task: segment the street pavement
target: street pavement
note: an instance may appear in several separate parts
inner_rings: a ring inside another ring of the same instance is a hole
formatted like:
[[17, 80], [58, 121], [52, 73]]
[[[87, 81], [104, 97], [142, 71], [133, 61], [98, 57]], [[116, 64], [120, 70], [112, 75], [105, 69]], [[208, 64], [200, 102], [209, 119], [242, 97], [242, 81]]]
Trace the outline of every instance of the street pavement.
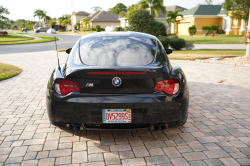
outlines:
[[[250, 86], [249, 67], [236, 66], [213, 64], [207, 64], [191, 61], [183, 61], [173, 60], [172, 62], [181, 66], [186, 74], [190, 90], [190, 98], [189, 115], [187, 123], [183, 127], [175, 128], [168, 128], [164, 131], [144, 130], [120, 131], [80, 131], [73, 134], [73, 132], [58, 128], [50, 124], [47, 116], [45, 100], [45, 93], [47, 82], [53, 69], [57, 64], [56, 51], [47, 51], [45, 52], [38, 52], [11, 54], [0, 54], [0, 62], [19, 66], [22, 70], [21, 74], [13, 78], [6, 80], [0, 82], [0, 165], [19, 165], [24, 166], [29, 165], [50, 166], [55, 165], [86, 166], [120, 165], [127, 166], [151, 165], [172, 166], [189, 166], [224, 165], [228, 166], [245, 165], [250, 166]], [[60, 63], [64, 63], [68, 55], [65, 53], [59, 53]]]
[[[39, 43], [27, 44], [9, 45], [0, 45], [0, 54], [21, 53], [30, 52], [34, 52], [47, 51], [54, 50], [56, 49], [55, 42], [53, 41], [51, 42]], [[57, 48], [59, 49], [72, 48], [77, 41], [78, 40], [82, 37], [81, 36], [73, 35], [66, 35], [56, 34], [38, 33], [29, 33], [27, 34], [35, 35], [50, 36], [59, 38], [60, 40], [57, 41]]]
[[[46, 42], [44, 43], [25, 44], [11, 45], [0, 45], [0, 54], [23, 53], [28, 52], [33, 52], [48, 51], [55, 50], [55, 42]], [[68, 34], [68, 35], [57, 34], [37, 33], [31, 33], [30, 32], [27, 34], [35, 35], [52, 36], [52, 37], [56, 36], [56, 37], [61, 39], [57, 41], [57, 48], [59, 49], [72, 48], [76, 42], [78, 40], [82, 37], [81, 36], [73, 35]], [[194, 44], [194, 49], [246, 49], [246, 48], [245, 44]]]
[[246, 45], [244, 44], [194, 44], [194, 49], [246, 49]]

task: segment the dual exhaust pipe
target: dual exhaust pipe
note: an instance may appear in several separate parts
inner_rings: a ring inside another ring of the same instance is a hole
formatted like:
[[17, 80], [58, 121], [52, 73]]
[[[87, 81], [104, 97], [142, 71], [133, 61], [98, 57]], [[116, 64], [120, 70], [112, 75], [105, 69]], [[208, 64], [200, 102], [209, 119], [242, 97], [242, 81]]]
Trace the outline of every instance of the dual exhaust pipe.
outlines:
[[160, 130], [158, 129], [165, 130], [166, 129], [166, 125], [164, 124], [156, 124], [152, 127], [154, 127], [154, 130]]
[[77, 131], [81, 130], [81, 125], [67, 124], [66, 126], [69, 130], [73, 130]]

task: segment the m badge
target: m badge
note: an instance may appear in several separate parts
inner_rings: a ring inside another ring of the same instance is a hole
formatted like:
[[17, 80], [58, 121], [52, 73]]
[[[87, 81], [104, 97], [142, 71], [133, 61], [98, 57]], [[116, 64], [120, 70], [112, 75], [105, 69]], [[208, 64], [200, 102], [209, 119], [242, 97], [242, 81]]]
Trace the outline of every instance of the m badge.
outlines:
[[94, 84], [92, 83], [88, 83], [87, 82], [86, 87], [94, 87]]

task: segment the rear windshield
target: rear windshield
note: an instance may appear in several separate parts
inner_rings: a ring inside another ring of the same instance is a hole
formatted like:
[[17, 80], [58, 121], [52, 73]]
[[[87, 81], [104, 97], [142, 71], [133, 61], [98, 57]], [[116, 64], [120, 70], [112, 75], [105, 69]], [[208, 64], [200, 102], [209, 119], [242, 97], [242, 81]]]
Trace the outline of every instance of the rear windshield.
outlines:
[[151, 63], [154, 59], [156, 52], [156, 43], [155, 39], [146, 38], [132, 37], [99, 37], [97, 38], [92, 38], [82, 39], [80, 43], [80, 57], [83, 63], [87, 65], [96, 66], [136, 66], [147, 65]]

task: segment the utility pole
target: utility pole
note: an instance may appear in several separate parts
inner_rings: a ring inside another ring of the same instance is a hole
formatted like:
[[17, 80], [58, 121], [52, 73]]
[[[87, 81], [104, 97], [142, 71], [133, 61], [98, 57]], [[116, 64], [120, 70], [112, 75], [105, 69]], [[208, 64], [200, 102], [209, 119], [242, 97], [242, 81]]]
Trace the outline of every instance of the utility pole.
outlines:
[[71, 23], [72, 33], [74, 33], [73, 26], [73, 4], [72, 0], [71, 1], [71, 14], [72, 12], [71, 17]]
[[[246, 50], [246, 57], [249, 57], [250, 59], [250, 44], [249, 44], [248, 44]], [[247, 32], [249, 36], [250, 35], [249, 31], [250, 33], [250, 7], [249, 9], [249, 16], [248, 25], [247, 30], [248, 28]], [[247, 41], [249, 43], [250, 41], [250, 36], [248, 37], [246, 38], [248, 38]]]

